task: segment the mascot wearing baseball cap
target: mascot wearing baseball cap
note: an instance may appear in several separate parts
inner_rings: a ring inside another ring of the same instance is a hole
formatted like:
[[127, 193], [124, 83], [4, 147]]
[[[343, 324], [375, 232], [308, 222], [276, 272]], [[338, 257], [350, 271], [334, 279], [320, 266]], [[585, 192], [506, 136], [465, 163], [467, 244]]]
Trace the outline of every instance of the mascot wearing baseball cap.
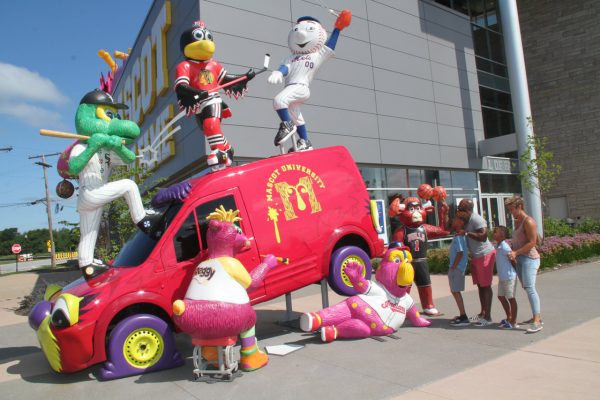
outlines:
[[[159, 215], [153, 211], [144, 209], [137, 184], [131, 180], [127, 179], [109, 182], [109, 177], [112, 167], [116, 165], [126, 165], [135, 161], [136, 156], [126, 145], [130, 144], [140, 135], [140, 129], [134, 122], [121, 119], [119, 110], [128, 108], [125, 104], [116, 103], [108, 93], [100, 90], [95, 90], [86, 94], [82, 99], [76, 113], [75, 122], [77, 133], [90, 137], [72, 145], [61, 159], [58, 166], [61, 176], [77, 177], [79, 181], [79, 193], [77, 207], [80, 217], [80, 241], [78, 247], [78, 260], [85, 279], [91, 279], [107, 271], [110, 268], [99, 260], [94, 259], [94, 251], [104, 205], [120, 197], [124, 197], [128, 205], [131, 217], [142, 231], [148, 232], [152, 230]], [[65, 170], [61, 171], [61, 164]]]
[[272, 84], [285, 83], [285, 87], [274, 99], [273, 105], [281, 121], [277, 134], [274, 140], [275, 146], [279, 146], [297, 132], [299, 138], [293, 148], [300, 151], [312, 149], [312, 145], [308, 138], [305, 123], [299, 108], [310, 96], [309, 86], [314, 76], [323, 63], [333, 56], [335, 47], [341, 30], [350, 25], [352, 15], [349, 10], [343, 10], [339, 15], [335, 23], [335, 28], [327, 41], [327, 33], [317, 19], [307, 16], [299, 18], [288, 35], [288, 46], [292, 54], [282, 61], [278, 69], [272, 72], [268, 78], [268, 82]]
[[[426, 202], [422, 204], [420, 199], [416, 197], [409, 197], [403, 200], [397, 198], [392, 201], [389, 208], [389, 216], [393, 218], [397, 216], [402, 224], [393, 234], [393, 240], [409, 247], [413, 257], [413, 265], [415, 272], [415, 282], [418, 289], [420, 299], [424, 314], [430, 316], [442, 315], [434, 305], [427, 256], [428, 240], [449, 235], [449, 232], [444, 229], [444, 223], [448, 209], [446, 202], [445, 204], [446, 191], [441, 185], [433, 188], [429, 185], [424, 184], [419, 186], [417, 193]], [[428, 213], [434, 212], [434, 208], [431, 204], [430, 199], [437, 201], [440, 226], [425, 224]]]

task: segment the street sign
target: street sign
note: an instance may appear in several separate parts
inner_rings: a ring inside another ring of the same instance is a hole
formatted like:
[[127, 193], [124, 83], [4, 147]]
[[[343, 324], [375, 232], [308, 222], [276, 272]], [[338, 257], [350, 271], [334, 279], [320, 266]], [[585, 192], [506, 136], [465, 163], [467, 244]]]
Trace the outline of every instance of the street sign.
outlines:
[[12, 253], [15, 254], [19, 254], [21, 251], [21, 245], [19, 244], [13, 244], [11, 248]]

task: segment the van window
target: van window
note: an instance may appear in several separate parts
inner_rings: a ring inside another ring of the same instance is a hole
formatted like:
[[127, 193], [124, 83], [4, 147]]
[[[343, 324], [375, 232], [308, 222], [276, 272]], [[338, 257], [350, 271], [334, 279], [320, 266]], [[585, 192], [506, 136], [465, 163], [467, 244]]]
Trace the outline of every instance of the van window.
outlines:
[[[200, 205], [196, 209], [196, 213], [200, 227], [201, 236], [203, 249], [207, 249], [206, 235], [208, 224], [207, 218], [209, 214], [215, 211], [215, 209], [222, 205], [226, 210], [236, 210], [237, 208], [233, 195], [229, 195], [213, 200], [209, 201]], [[235, 224], [239, 226], [239, 222]]]
[[156, 228], [149, 234], [145, 234], [138, 229], [122, 248], [112, 264], [113, 267], [134, 267], [142, 264], [148, 257], [154, 249], [160, 238], [169, 226], [173, 219], [177, 214], [183, 204], [179, 202], [157, 208], [155, 211], [162, 215], [161, 219], [156, 224]]
[[173, 240], [177, 262], [180, 262], [194, 258], [200, 251], [200, 243], [198, 237], [195, 217], [193, 212], [191, 212], [181, 226]]

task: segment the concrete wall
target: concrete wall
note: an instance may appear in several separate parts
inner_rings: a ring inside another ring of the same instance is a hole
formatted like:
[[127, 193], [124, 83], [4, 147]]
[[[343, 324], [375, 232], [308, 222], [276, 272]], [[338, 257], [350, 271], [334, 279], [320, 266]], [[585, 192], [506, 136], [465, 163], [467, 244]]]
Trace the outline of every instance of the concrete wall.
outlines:
[[551, 2], [539, 0], [518, 1], [523, 42], [530, 92], [532, 110], [536, 134], [550, 138], [547, 148], [554, 152], [555, 161], [562, 166], [563, 171], [552, 190], [545, 195], [549, 198], [567, 197], [568, 216], [575, 219], [587, 217], [600, 218], [600, 181], [598, 177], [598, 167], [600, 163], [600, 114], [598, 110], [600, 102], [600, 25], [600, 3], [593, 0], [585, 0], [574, 2]]
[[[311, 141], [317, 147], [342, 144], [349, 148], [358, 163], [444, 168], [475, 169], [481, 167], [476, 152], [476, 143], [484, 138], [476, 71], [469, 21], [466, 17], [427, 0], [378, 0], [330, 0], [326, 4], [335, 9], [349, 8], [353, 13], [352, 25], [342, 32], [337, 44], [336, 56], [321, 68], [311, 86], [311, 97], [302, 108]], [[259, 0], [250, 2], [242, 0], [204, 0], [197, 2], [172, 0], [172, 25], [167, 34], [169, 75], [173, 83], [176, 64], [183, 60], [179, 47], [179, 34], [200, 17], [214, 34], [216, 46], [214, 58], [224, 64], [230, 73], [243, 73], [250, 67], [261, 67], [265, 53], [271, 53], [271, 70], [288, 54], [287, 37], [293, 21], [304, 14], [317, 17], [328, 31], [332, 30], [335, 18], [316, 2], [299, 0]], [[279, 121], [272, 107], [272, 99], [283, 86], [268, 85], [266, 72], [250, 82], [248, 95], [242, 100], [226, 100], [233, 112], [233, 117], [224, 121], [224, 134], [234, 146], [238, 158], [260, 158], [279, 153], [272, 143]], [[161, 166], [157, 175], [170, 176], [185, 168], [206, 152], [204, 139], [191, 117], [181, 122], [182, 130], [176, 134], [176, 157]], [[168, 94], [157, 100], [157, 112], [168, 103], [177, 103], [171, 86]], [[157, 0], [150, 11], [146, 26], [151, 23], [163, 0]], [[137, 42], [132, 54], [141, 46]], [[146, 25], [140, 35], [144, 37]]]

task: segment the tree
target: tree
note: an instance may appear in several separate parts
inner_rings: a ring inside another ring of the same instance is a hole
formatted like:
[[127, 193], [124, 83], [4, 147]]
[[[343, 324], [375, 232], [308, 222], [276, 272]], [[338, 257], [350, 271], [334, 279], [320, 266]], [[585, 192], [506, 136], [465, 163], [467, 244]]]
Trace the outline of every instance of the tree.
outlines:
[[[98, 258], [107, 260], [114, 259], [126, 242], [138, 229], [131, 219], [128, 206], [124, 199], [120, 198], [106, 205], [104, 211], [97, 244], [96, 254]], [[150, 180], [151, 172], [144, 168], [135, 166], [131, 168], [123, 167], [113, 170], [110, 180], [113, 181], [127, 178], [135, 180], [139, 187], [152, 184], [152, 188], [142, 193], [142, 200], [144, 204], [149, 204], [152, 198], [159, 189], [158, 185], [166, 179]]]
[[[527, 148], [520, 157], [523, 167], [518, 175], [524, 187], [529, 190], [538, 189], [542, 196], [552, 188], [555, 182], [557, 177], [561, 172], [562, 168], [560, 164], [554, 162], [554, 152], [547, 150], [548, 138], [531, 135], [527, 141]], [[533, 127], [533, 120], [529, 117], [528, 122]], [[535, 153], [535, 158], [532, 157]]]
[[0, 255], [12, 255], [11, 247], [14, 243], [18, 243], [19, 236], [17, 228], [8, 228], [6, 229], [0, 230]]

